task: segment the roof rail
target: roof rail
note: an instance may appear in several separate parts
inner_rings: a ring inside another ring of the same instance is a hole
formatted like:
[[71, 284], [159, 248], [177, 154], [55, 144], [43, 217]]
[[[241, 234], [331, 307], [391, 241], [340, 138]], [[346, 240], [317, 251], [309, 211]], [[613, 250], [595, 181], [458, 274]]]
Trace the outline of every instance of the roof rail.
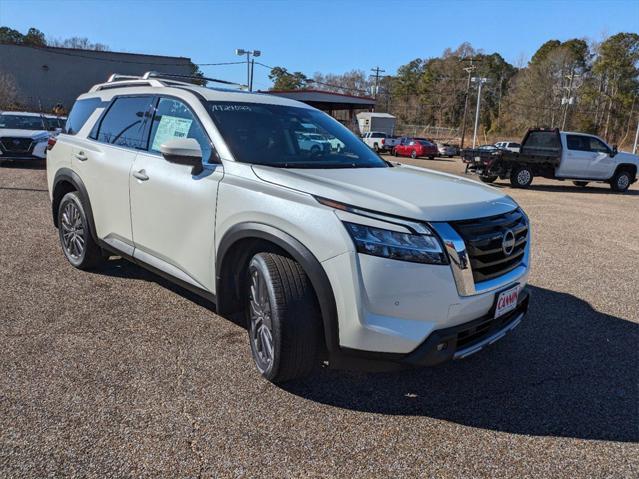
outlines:
[[95, 85], [88, 91], [93, 92], [109, 89], [124, 87], [144, 86], [159, 87], [175, 85], [190, 86], [197, 86], [196, 81], [209, 81], [217, 83], [235, 86], [241, 89], [247, 89], [247, 86], [229, 81], [197, 76], [163, 73], [152, 71], [148, 71], [141, 76], [127, 75], [114, 73], [109, 77], [105, 83]]

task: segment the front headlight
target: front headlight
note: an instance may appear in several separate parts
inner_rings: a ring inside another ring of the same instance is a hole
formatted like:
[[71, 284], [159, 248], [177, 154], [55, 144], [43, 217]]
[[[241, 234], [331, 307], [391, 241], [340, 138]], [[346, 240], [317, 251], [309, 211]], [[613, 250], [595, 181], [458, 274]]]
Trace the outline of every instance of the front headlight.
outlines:
[[353, 241], [359, 253], [411, 262], [434, 264], [447, 264], [446, 257], [437, 237], [431, 235], [403, 233], [349, 222], [343, 222]]

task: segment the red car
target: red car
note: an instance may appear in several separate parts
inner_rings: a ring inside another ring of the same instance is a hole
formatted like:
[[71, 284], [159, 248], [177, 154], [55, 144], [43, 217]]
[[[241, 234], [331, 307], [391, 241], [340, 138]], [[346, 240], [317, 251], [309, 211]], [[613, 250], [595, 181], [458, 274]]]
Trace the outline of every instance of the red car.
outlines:
[[402, 138], [401, 142], [393, 148], [392, 153], [395, 156], [410, 156], [411, 158], [426, 157], [433, 160], [438, 153], [438, 149], [436, 145], [428, 140], [423, 138]]

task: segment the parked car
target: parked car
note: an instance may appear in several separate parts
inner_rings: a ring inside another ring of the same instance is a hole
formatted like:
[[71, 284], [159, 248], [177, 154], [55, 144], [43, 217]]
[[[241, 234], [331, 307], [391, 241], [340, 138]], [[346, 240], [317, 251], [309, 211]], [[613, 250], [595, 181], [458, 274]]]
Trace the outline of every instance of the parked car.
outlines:
[[43, 116], [48, 130], [56, 134], [60, 133], [64, 129], [66, 121], [66, 117], [44, 114]]
[[38, 113], [20, 112], [2, 112], [0, 115], [0, 161], [5, 160], [17, 160], [21, 161], [30, 160], [42, 160], [46, 158], [46, 152], [47, 142], [50, 136], [49, 127], [42, 115]]
[[453, 145], [446, 143], [437, 143], [437, 145], [439, 156], [445, 156], [451, 158], [459, 154], [459, 148]]
[[438, 153], [437, 146], [433, 143], [426, 139], [420, 138], [409, 138], [403, 137], [399, 145], [395, 146], [391, 153], [395, 156], [409, 156], [412, 158], [427, 157], [432, 160]]
[[[528, 218], [513, 199], [501, 191], [473, 181], [412, 166], [387, 163], [336, 120], [309, 105], [281, 97], [206, 88], [149, 73], [140, 79], [116, 76], [77, 98], [63, 132], [54, 139], [46, 164], [53, 222], [58, 231], [62, 252], [72, 266], [84, 270], [99, 267], [108, 252], [133, 261], [216, 303], [217, 314], [245, 316], [251, 353], [258, 371], [268, 380], [279, 382], [306, 375], [326, 360], [330, 367], [398, 368], [432, 365], [453, 359], [463, 359], [502, 338], [522, 321], [528, 308], [527, 280], [529, 272], [530, 238]], [[301, 123], [311, 123], [323, 136], [336, 138], [345, 145], [342, 152], [322, 151], [312, 156], [295, 144]]]
[[327, 138], [320, 134], [316, 133], [310, 133], [298, 132], [297, 135], [298, 144], [300, 149], [308, 151], [314, 154], [317, 154], [323, 151], [327, 151], [332, 148], [331, 144]]
[[516, 142], [506, 141], [501, 141], [503, 142], [499, 142], [495, 143], [495, 146], [499, 149], [503, 149], [519, 153], [521, 145], [520, 144]]
[[366, 144], [376, 152], [389, 152], [400, 142], [397, 138], [393, 136], [383, 132], [368, 132], [361, 137], [365, 144]]
[[608, 183], [614, 191], [626, 191], [632, 183], [637, 182], [637, 169], [639, 165], [639, 156], [618, 151], [616, 146], [611, 146], [597, 136], [575, 132], [564, 132], [557, 129], [533, 129], [528, 131], [521, 144], [520, 153], [507, 150], [500, 150], [495, 154], [487, 155], [480, 150], [464, 150], [463, 155], [468, 164], [467, 170], [478, 174], [481, 180], [488, 183], [494, 182], [497, 178], [510, 179], [511, 184], [516, 187], [527, 187], [532, 183], [534, 176], [564, 180], [572, 180], [576, 186], [584, 187], [590, 182], [596, 181]]

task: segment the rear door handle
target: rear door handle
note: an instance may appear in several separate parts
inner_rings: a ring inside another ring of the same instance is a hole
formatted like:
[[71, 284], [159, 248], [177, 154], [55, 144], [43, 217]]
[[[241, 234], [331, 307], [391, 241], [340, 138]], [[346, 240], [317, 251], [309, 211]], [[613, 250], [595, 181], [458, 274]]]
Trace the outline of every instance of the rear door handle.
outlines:
[[76, 159], [77, 159], [80, 161], [85, 161], [89, 158], [83, 153], [85, 152], [80, 151], [74, 155]]
[[144, 169], [142, 169], [138, 171], [135, 171], [132, 173], [134, 177], [138, 179], [138, 180], [145, 181], [149, 180], [149, 176], [147, 175]]

